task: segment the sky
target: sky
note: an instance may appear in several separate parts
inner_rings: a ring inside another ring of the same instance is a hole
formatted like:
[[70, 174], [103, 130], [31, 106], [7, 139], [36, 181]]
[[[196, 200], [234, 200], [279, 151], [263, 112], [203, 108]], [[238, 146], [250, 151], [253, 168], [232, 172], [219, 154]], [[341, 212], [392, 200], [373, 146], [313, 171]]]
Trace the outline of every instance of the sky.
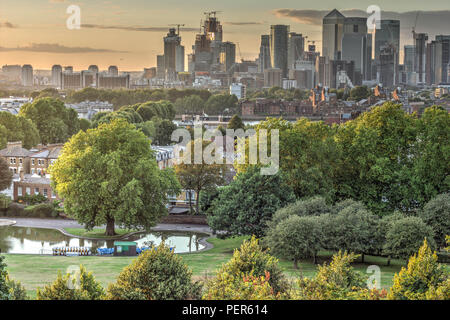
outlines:
[[[412, 44], [411, 31], [417, 17], [416, 31], [429, 33], [431, 39], [437, 34], [450, 34], [450, 1], [446, 0], [342, 0], [338, 2], [334, 0], [220, 0], [183, 0], [80, 0], [76, 1], [62, 0], [0, 0], [0, 65], [9, 64], [32, 64], [35, 69], [50, 69], [53, 64], [70, 65], [76, 70], [85, 70], [92, 64], [98, 65], [102, 70], [111, 65], [117, 65], [121, 71], [136, 71], [156, 65], [156, 55], [163, 52], [163, 38], [172, 24], [186, 24], [180, 31], [186, 54], [191, 53], [195, 35], [200, 30], [200, 20], [204, 18], [204, 11], [219, 11], [217, 15], [223, 25], [224, 41], [231, 41], [239, 44], [237, 59], [254, 59], [258, 56], [261, 34], [268, 34], [272, 24], [289, 24], [291, 30], [305, 35], [321, 49], [321, 19], [329, 11], [336, 8], [346, 16], [360, 16], [367, 17], [366, 8], [371, 5], [380, 6], [382, 19], [401, 19], [401, 45]], [[70, 16], [66, 11], [71, 4], [80, 7], [81, 29], [67, 29], [66, 22]]]

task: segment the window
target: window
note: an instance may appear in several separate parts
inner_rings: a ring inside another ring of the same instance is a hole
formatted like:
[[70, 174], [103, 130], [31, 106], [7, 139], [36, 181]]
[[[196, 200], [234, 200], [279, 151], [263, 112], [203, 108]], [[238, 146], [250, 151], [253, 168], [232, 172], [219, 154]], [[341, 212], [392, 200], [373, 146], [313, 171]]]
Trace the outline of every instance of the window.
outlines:
[[46, 198], [47, 196], [47, 189], [43, 189], [43, 194]]
[[35, 165], [35, 159], [32, 159], [32, 165]]
[[31, 173], [32, 175], [36, 172], [35, 171], [34, 169], [31, 169]]
[[10, 164], [11, 164], [15, 163], [13, 162], [13, 158], [10, 158]]
[[39, 188], [35, 188], [35, 194], [39, 194], [40, 192], [39, 193]]
[[28, 187], [26, 189], [26, 194], [31, 195], [31, 189], [32, 188]]
[[18, 187], [18, 196], [22, 196], [22, 187]]
[[23, 163], [23, 159], [21, 158], [19, 158], [19, 164], [22, 164]]

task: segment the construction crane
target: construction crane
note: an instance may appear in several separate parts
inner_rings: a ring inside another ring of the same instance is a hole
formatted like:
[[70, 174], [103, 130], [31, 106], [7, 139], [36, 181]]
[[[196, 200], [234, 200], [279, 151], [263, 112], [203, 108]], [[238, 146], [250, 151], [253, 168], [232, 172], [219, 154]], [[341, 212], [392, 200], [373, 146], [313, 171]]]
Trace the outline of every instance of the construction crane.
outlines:
[[182, 27], [186, 25], [184, 24], [169, 24], [169, 26], [177, 26], [177, 34], [179, 37], [180, 33], [180, 27]]
[[417, 11], [414, 25], [412, 29], [413, 37], [415, 37], [415, 31], [418, 19], [420, 12], [421, 11]]

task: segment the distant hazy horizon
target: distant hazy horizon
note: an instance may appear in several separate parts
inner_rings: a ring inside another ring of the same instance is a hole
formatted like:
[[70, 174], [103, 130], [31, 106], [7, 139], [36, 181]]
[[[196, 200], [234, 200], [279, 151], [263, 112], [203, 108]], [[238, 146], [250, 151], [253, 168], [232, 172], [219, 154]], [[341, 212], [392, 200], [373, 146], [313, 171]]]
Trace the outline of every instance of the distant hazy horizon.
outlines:
[[[81, 0], [75, 2], [64, 0], [0, 0], [0, 64], [31, 64], [36, 69], [49, 70], [53, 64], [70, 65], [77, 70], [85, 69], [92, 64], [98, 65], [102, 71], [110, 65], [117, 65], [121, 71], [138, 71], [156, 65], [156, 55], [163, 53], [163, 38], [172, 24], [186, 24], [181, 30], [182, 43], [185, 47], [186, 54], [191, 53], [196, 34], [200, 28], [200, 20], [204, 18], [204, 11], [221, 11], [217, 15], [223, 25], [224, 41], [231, 41], [239, 44], [241, 55], [243, 59], [254, 59], [258, 56], [261, 34], [268, 34], [272, 24], [289, 24], [293, 32], [301, 33], [316, 41], [317, 48], [321, 52], [321, 20], [324, 15], [336, 7], [336, 1], [326, 0], [313, 2], [301, 0], [280, 0], [276, 1], [256, 0], [201, 1], [197, 0], [186, 1], [174, 0], [159, 1], [147, 0], [111, 0], [107, 1]], [[450, 34], [450, 5], [448, 0], [427, 0], [425, 8], [422, 0], [375, 1], [342, 0], [337, 8], [346, 16], [368, 16], [365, 9], [370, 5], [378, 5], [383, 11], [382, 18], [401, 19], [401, 46], [412, 43], [411, 32], [416, 16], [415, 11], [420, 10], [416, 27], [417, 32], [427, 32], [433, 40], [435, 34]], [[66, 26], [66, 21], [69, 16], [66, 12], [67, 7], [72, 4], [78, 5], [81, 9], [81, 18], [82, 28], [78, 30], [69, 30]], [[236, 60], [240, 59], [239, 49]]]

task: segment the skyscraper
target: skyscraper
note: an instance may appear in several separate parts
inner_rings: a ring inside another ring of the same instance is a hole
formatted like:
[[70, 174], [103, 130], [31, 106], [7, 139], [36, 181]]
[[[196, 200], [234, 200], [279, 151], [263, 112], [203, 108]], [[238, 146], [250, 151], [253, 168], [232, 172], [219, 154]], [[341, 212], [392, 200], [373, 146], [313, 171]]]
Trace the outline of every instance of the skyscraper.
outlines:
[[108, 74], [114, 76], [118, 76], [118, 67], [116, 66], [109, 66], [108, 70]]
[[62, 69], [61, 65], [54, 65], [52, 68], [52, 85], [57, 87], [60, 88], [61, 88]]
[[176, 71], [176, 48], [181, 45], [181, 38], [176, 32], [176, 28], [171, 28], [168, 33], [166, 37], [164, 37], [164, 67], [166, 76], [173, 79], [175, 75]]
[[220, 62], [223, 66], [225, 72], [231, 72], [233, 67], [236, 62], [236, 46], [234, 43], [230, 42], [223, 42], [221, 48]]
[[342, 44], [342, 40], [344, 29], [345, 20], [345, 16], [340, 13], [336, 8], [328, 14], [323, 18], [322, 41], [322, 56], [327, 57], [331, 60], [341, 60]]
[[261, 41], [259, 57], [259, 72], [263, 73], [264, 71], [265, 70], [271, 68], [270, 46], [270, 35], [261, 35]]
[[100, 72], [99, 71], [99, 69], [97, 65], [91, 65], [88, 67], [88, 71], [96, 73]]
[[300, 60], [302, 60], [303, 56], [305, 42], [304, 44], [304, 37], [300, 34], [294, 32], [290, 32], [292, 33], [289, 33], [288, 48], [288, 69], [293, 69], [295, 61]]
[[[380, 20], [380, 29], [375, 29], [375, 61], [377, 65], [377, 79], [382, 83], [381, 79], [390, 79], [391, 73], [393, 76], [394, 85], [398, 84], [399, 72], [398, 68], [399, 62], [400, 36], [400, 20]], [[394, 63], [387, 63], [387, 55], [393, 55]], [[381, 68], [381, 58], [382, 50], [384, 50], [383, 54], [384, 64]], [[390, 73], [383, 76], [380, 72], [387, 72]], [[395, 70], [388, 70], [387, 67], [393, 67]]]
[[288, 74], [288, 36], [290, 28], [288, 25], [271, 25], [270, 44], [270, 48], [271, 62], [272, 68], [281, 69], [283, 78], [286, 78]]
[[404, 48], [404, 61], [403, 61], [405, 72], [414, 72], [415, 68], [414, 66], [415, 64], [415, 46], [413, 45], [405, 45]]
[[33, 86], [33, 68], [31, 65], [27, 64], [22, 66], [22, 70], [21, 81], [23, 86], [29, 87]]
[[413, 32], [415, 48], [414, 70], [418, 75], [418, 82], [425, 85], [426, 79], [426, 44], [428, 39], [428, 35], [424, 33], [417, 33]]
[[361, 85], [363, 79], [369, 80], [367, 73], [370, 68], [371, 52], [371, 35], [367, 33], [367, 18], [351, 17], [353, 18], [345, 18], [344, 25], [342, 43], [342, 55], [341, 59], [348, 62], [353, 61], [354, 65], [355, 76], [352, 80], [354, 84]]

